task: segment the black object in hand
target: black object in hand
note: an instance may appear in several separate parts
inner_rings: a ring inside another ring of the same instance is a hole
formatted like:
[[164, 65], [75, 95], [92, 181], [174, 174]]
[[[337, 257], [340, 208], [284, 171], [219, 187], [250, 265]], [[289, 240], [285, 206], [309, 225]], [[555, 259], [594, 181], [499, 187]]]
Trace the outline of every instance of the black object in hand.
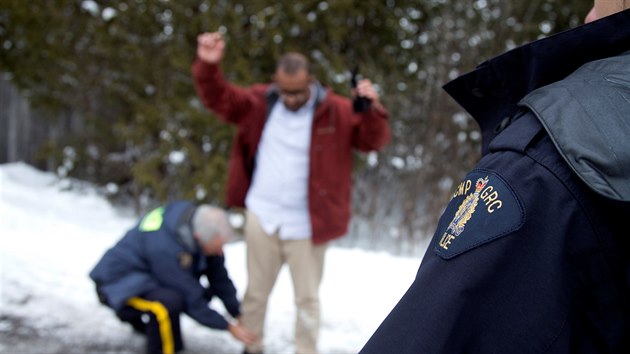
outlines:
[[[369, 98], [357, 95], [353, 99], [353, 111], [359, 113], [368, 111], [371, 103], [371, 101]], [[352, 72], [351, 80], [350, 84], [353, 89], [357, 87], [358, 80], [360, 79], [358, 72], [358, 66], [356, 66]]]

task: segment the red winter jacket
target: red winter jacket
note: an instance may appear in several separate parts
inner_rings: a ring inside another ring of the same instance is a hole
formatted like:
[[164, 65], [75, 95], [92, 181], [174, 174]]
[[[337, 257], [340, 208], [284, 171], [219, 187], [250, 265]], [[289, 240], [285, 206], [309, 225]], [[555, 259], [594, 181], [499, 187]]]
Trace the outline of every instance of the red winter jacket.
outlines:
[[[344, 235], [347, 231], [351, 207], [351, 175], [353, 163], [352, 148], [365, 152], [380, 149], [390, 140], [390, 131], [387, 121], [388, 114], [382, 106], [374, 104], [368, 112], [359, 114], [353, 112], [351, 100], [335, 94], [329, 89], [322, 89], [318, 93], [318, 103], [314, 114], [310, 153], [310, 171], [308, 183], [308, 200], [312, 229], [312, 241], [317, 245]], [[215, 112], [222, 120], [237, 125], [237, 132], [233, 142], [230, 159], [226, 201], [227, 205], [233, 207], [244, 207], [245, 198], [250, 185], [254, 169], [256, 152], [267, 117], [273, 104], [278, 98], [277, 92], [272, 84], [256, 84], [246, 88], [235, 86], [226, 81], [218, 65], [210, 65], [197, 60], [193, 63], [192, 71], [197, 93], [206, 107]]]

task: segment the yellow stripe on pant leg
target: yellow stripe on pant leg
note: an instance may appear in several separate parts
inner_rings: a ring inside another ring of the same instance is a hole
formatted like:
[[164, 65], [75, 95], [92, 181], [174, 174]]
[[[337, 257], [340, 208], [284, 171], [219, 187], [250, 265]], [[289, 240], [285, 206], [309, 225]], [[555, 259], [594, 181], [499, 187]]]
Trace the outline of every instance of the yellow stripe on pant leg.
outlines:
[[161, 302], [154, 301], [150, 301], [137, 297], [133, 297], [127, 301], [127, 304], [141, 311], [149, 311], [155, 314], [158, 324], [160, 335], [162, 343], [163, 354], [170, 354], [174, 353], [174, 345], [172, 332], [170, 318], [167, 310]]

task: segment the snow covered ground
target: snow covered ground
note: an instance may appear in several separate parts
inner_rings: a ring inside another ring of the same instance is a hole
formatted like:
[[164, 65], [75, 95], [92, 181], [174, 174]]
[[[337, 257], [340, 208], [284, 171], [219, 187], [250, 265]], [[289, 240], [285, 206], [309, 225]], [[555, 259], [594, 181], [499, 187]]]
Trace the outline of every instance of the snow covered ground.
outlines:
[[[131, 327], [118, 321], [112, 311], [98, 303], [88, 273], [104, 252], [112, 245], [136, 222], [136, 218], [114, 208], [90, 186], [66, 191], [67, 184], [48, 173], [43, 173], [23, 163], [0, 164], [0, 353], [140, 353], [144, 351], [144, 338], [132, 331]], [[412, 282], [423, 254], [411, 258], [397, 257], [386, 253], [334, 247], [329, 248], [321, 291], [322, 308], [321, 353], [357, 353]], [[267, 353], [293, 353], [293, 327], [295, 312], [290, 279], [286, 267], [281, 273], [270, 300], [266, 329]], [[209, 329], [183, 315], [182, 324], [187, 353], [240, 353], [243, 347], [226, 332]], [[245, 245], [241, 240], [226, 246], [225, 251], [228, 270], [241, 296], [246, 286]], [[222, 313], [226, 312], [218, 301], [211, 306]]]

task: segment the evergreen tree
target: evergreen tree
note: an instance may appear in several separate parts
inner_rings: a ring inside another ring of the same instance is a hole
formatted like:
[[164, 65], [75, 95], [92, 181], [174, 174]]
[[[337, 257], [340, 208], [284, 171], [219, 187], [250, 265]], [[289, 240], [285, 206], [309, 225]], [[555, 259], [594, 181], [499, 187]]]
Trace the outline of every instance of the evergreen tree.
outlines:
[[277, 58], [285, 51], [302, 51], [314, 61], [317, 78], [341, 94], [349, 95], [350, 69], [359, 64], [361, 73], [380, 86], [383, 104], [389, 109], [394, 141], [382, 152], [369, 158], [358, 156], [354, 201], [356, 221], [372, 224], [360, 237], [392, 243], [383, 233], [396, 237], [399, 245], [412, 244], [432, 230], [455, 185], [479, 157], [480, 136], [477, 125], [441, 90], [442, 85], [493, 56], [522, 43], [579, 25], [591, 3], [579, 0], [534, 0], [530, 1], [472, 0], [303, 1], [287, 0], [270, 1], [114, 0], [3, 0], [0, 10], [0, 67], [31, 102], [53, 119], [60, 114], [80, 116], [82, 121], [63, 136], [49, 140], [46, 155], [55, 158], [61, 172], [103, 184], [116, 185], [117, 194], [131, 196], [140, 211], [167, 198], [187, 198], [221, 204], [233, 129], [220, 121], [201, 106], [191, 82], [190, 67], [195, 54], [196, 36], [203, 31], [222, 31], [229, 45], [223, 67], [229, 80], [241, 85], [270, 80]]

